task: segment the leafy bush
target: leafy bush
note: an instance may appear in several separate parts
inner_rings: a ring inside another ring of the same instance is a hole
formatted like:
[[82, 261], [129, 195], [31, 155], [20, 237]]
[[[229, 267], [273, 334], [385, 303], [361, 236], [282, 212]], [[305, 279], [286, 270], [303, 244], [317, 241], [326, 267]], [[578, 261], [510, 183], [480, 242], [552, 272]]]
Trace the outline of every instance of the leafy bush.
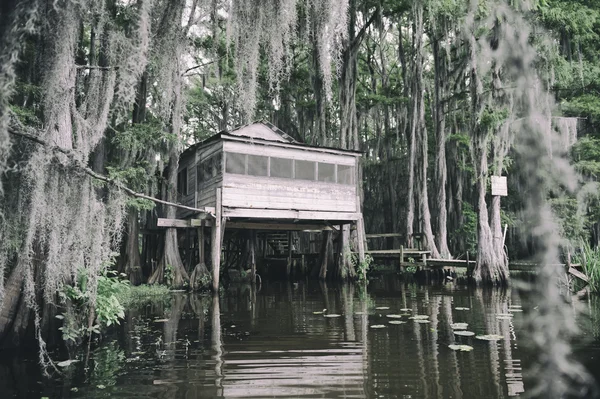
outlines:
[[[92, 295], [88, 286], [88, 277], [85, 269], [80, 271], [73, 285], [65, 285], [59, 296], [67, 311], [55, 317], [62, 320], [64, 325], [58, 329], [62, 332], [64, 342], [75, 343], [94, 334], [99, 334], [102, 328], [117, 324], [124, 318], [124, 306], [119, 300], [119, 296], [130, 289], [129, 281], [121, 279], [115, 271], [105, 270], [97, 279], [97, 288], [95, 298], [95, 303], [91, 303]], [[94, 325], [88, 326], [90, 314], [92, 307], [94, 311]]]

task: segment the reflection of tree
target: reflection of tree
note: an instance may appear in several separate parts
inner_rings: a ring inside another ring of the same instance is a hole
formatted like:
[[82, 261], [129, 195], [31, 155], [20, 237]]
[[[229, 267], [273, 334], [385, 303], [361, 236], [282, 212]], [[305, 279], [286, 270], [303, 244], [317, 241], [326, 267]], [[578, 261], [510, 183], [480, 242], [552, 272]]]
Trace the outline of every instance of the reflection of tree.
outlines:
[[192, 294], [189, 300], [192, 310], [198, 319], [198, 329], [197, 338], [200, 343], [204, 343], [204, 335], [205, 329], [206, 315], [208, 314], [211, 303], [211, 298], [209, 297], [196, 294]]
[[165, 322], [163, 327], [164, 335], [163, 343], [164, 347], [164, 359], [170, 360], [174, 360], [175, 356], [176, 343], [177, 339], [177, 333], [181, 317], [186, 304], [187, 304], [187, 295], [182, 294], [178, 294], [173, 297], [172, 304], [169, 314], [168, 320]]
[[[462, 399], [463, 395], [461, 388], [461, 376], [458, 358], [458, 353], [452, 350], [449, 354], [449, 364], [445, 367], [449, 372], [450, 377], [448, 382], [451, 389], [451, 397], [457, 399]], [[446, 321], [446, 333], [444, 337], [442, 337], [441, 341], [454, 344], [455, 340], [454, 332], [450, 326], [455, 322], [452, 315], [452, 301], [450, 296], [444, 296], [442, 299], [442, 313], [445, 317]]]

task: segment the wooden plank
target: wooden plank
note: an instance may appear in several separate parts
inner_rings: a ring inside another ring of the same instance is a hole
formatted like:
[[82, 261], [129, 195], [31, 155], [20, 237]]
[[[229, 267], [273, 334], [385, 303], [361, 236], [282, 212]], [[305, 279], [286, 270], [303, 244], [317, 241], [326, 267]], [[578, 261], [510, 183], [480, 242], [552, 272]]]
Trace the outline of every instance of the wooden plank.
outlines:
[[366, 251], [367, 253], [372, 254], [398, 254], [403, 253], [406, 255], [426, 255], [431, 254], [431, 251], [425, 251], [414, 249], [409, 249], [403, 248], [405, 249], [399, 249], [377, 250], [372, 250]]
[[581, 280], [586, 283], [589, 283], [589, 279], [588, 279], [587, 275], [576, 269], [572, 266], [571, 265], [568, 269], [568, 273]]
[[309, 220], [347, 221], [356, 221], [360, 214], [353, 212], [326, 212], [312, 211], [292, 210], [282, 209], [284, 210], [270, 209], [236, 208], [229, 208], [225, 207], [223, 211], [223, 215], [228, 218], [235, 217], [268, 219], [286, 219]]
[[405, 234], [395, 233], [383, 233], [379, 234], [366, 234], [366, 239], [373, 238], [394, 237], [403, 237], [404, 235]]
[[476, 261], [457, 260], [437, 259], [427, 259], [427, 265], [429, 266], [444, 267], [467, 267], [467, 265], [471, 266], [475, 266], [476, 262]]
[[301, 231], [305, 230], [314, 231], [335, 230], [331, 226], [322, 224], [295, 224], [287, 223], [289, 224], [281, 223], [283, 224], [275, 223], [263, 223], [243, 222], [239, 222], [231, 221], [227, 224], [227, 228], [238, 229], [270, 230], [281, 231]]

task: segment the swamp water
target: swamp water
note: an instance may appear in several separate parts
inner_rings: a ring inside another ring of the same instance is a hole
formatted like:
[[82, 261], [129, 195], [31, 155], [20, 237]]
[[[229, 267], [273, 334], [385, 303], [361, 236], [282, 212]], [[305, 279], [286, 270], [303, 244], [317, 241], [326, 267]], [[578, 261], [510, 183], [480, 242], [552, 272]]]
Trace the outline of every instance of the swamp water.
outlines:
[[[431, 286], [402, 282], [394, 277], [384, 277], [370, 283], [366, 294], [353, 285], [326, 285], [313, 282], [263, 284], [259, 291], [247, 286], [230, 287], [217, 302], [210, 297], [177, 293], [163, 303], [146, 304], [129, 310], [121, 326], [92, 351], [87, 367], [83, 358], [64, 369], [64, 375], [43, 380], [34, 357], [20, 356], [0, 352], [0, 398], [39, 398], [46, 397], [99, 398], [112, 397], [125, 398], [286, 397], [365, 398], [502, 398], [527, 394], [529, 377], [525, 372], [534, 358], [528, 347], [528, 333], [523, 322], [526, 317], [535, 317], [538, 304], [515, 290], [481, 290], [448, 284]], [[581, 333], [573, 344], [575, 355], [597, 379], [600, 375], [600, 301], [593, 297], [574, 304]], [[468, 346], [451, 349], [452, 344]]]

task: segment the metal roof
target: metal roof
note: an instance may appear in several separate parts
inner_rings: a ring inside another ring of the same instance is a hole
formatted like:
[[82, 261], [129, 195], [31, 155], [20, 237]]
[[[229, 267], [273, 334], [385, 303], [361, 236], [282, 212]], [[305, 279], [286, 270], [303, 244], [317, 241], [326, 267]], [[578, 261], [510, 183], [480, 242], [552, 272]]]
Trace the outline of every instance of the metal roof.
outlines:
[[328, 147], [314, 146], [302, 143], [295, 140], [290, 136], [269, 122], [260, 121], [238, 127], [230, 131], [222, 131], [210, 137], [187, 148], [182, 154], [183, 155], [205, 145], [209, 144], [220, 139], [225, 139], [234, 140], [238, 139], [256, 144], [269, 145], [271, 144], [280, 146], [282, 144], [287, 147], [294, 147], [309, 150], [323, 151], [333, 153], [340, 152], [355, 156], [363, 153], [355, 150], [350, 150]]

